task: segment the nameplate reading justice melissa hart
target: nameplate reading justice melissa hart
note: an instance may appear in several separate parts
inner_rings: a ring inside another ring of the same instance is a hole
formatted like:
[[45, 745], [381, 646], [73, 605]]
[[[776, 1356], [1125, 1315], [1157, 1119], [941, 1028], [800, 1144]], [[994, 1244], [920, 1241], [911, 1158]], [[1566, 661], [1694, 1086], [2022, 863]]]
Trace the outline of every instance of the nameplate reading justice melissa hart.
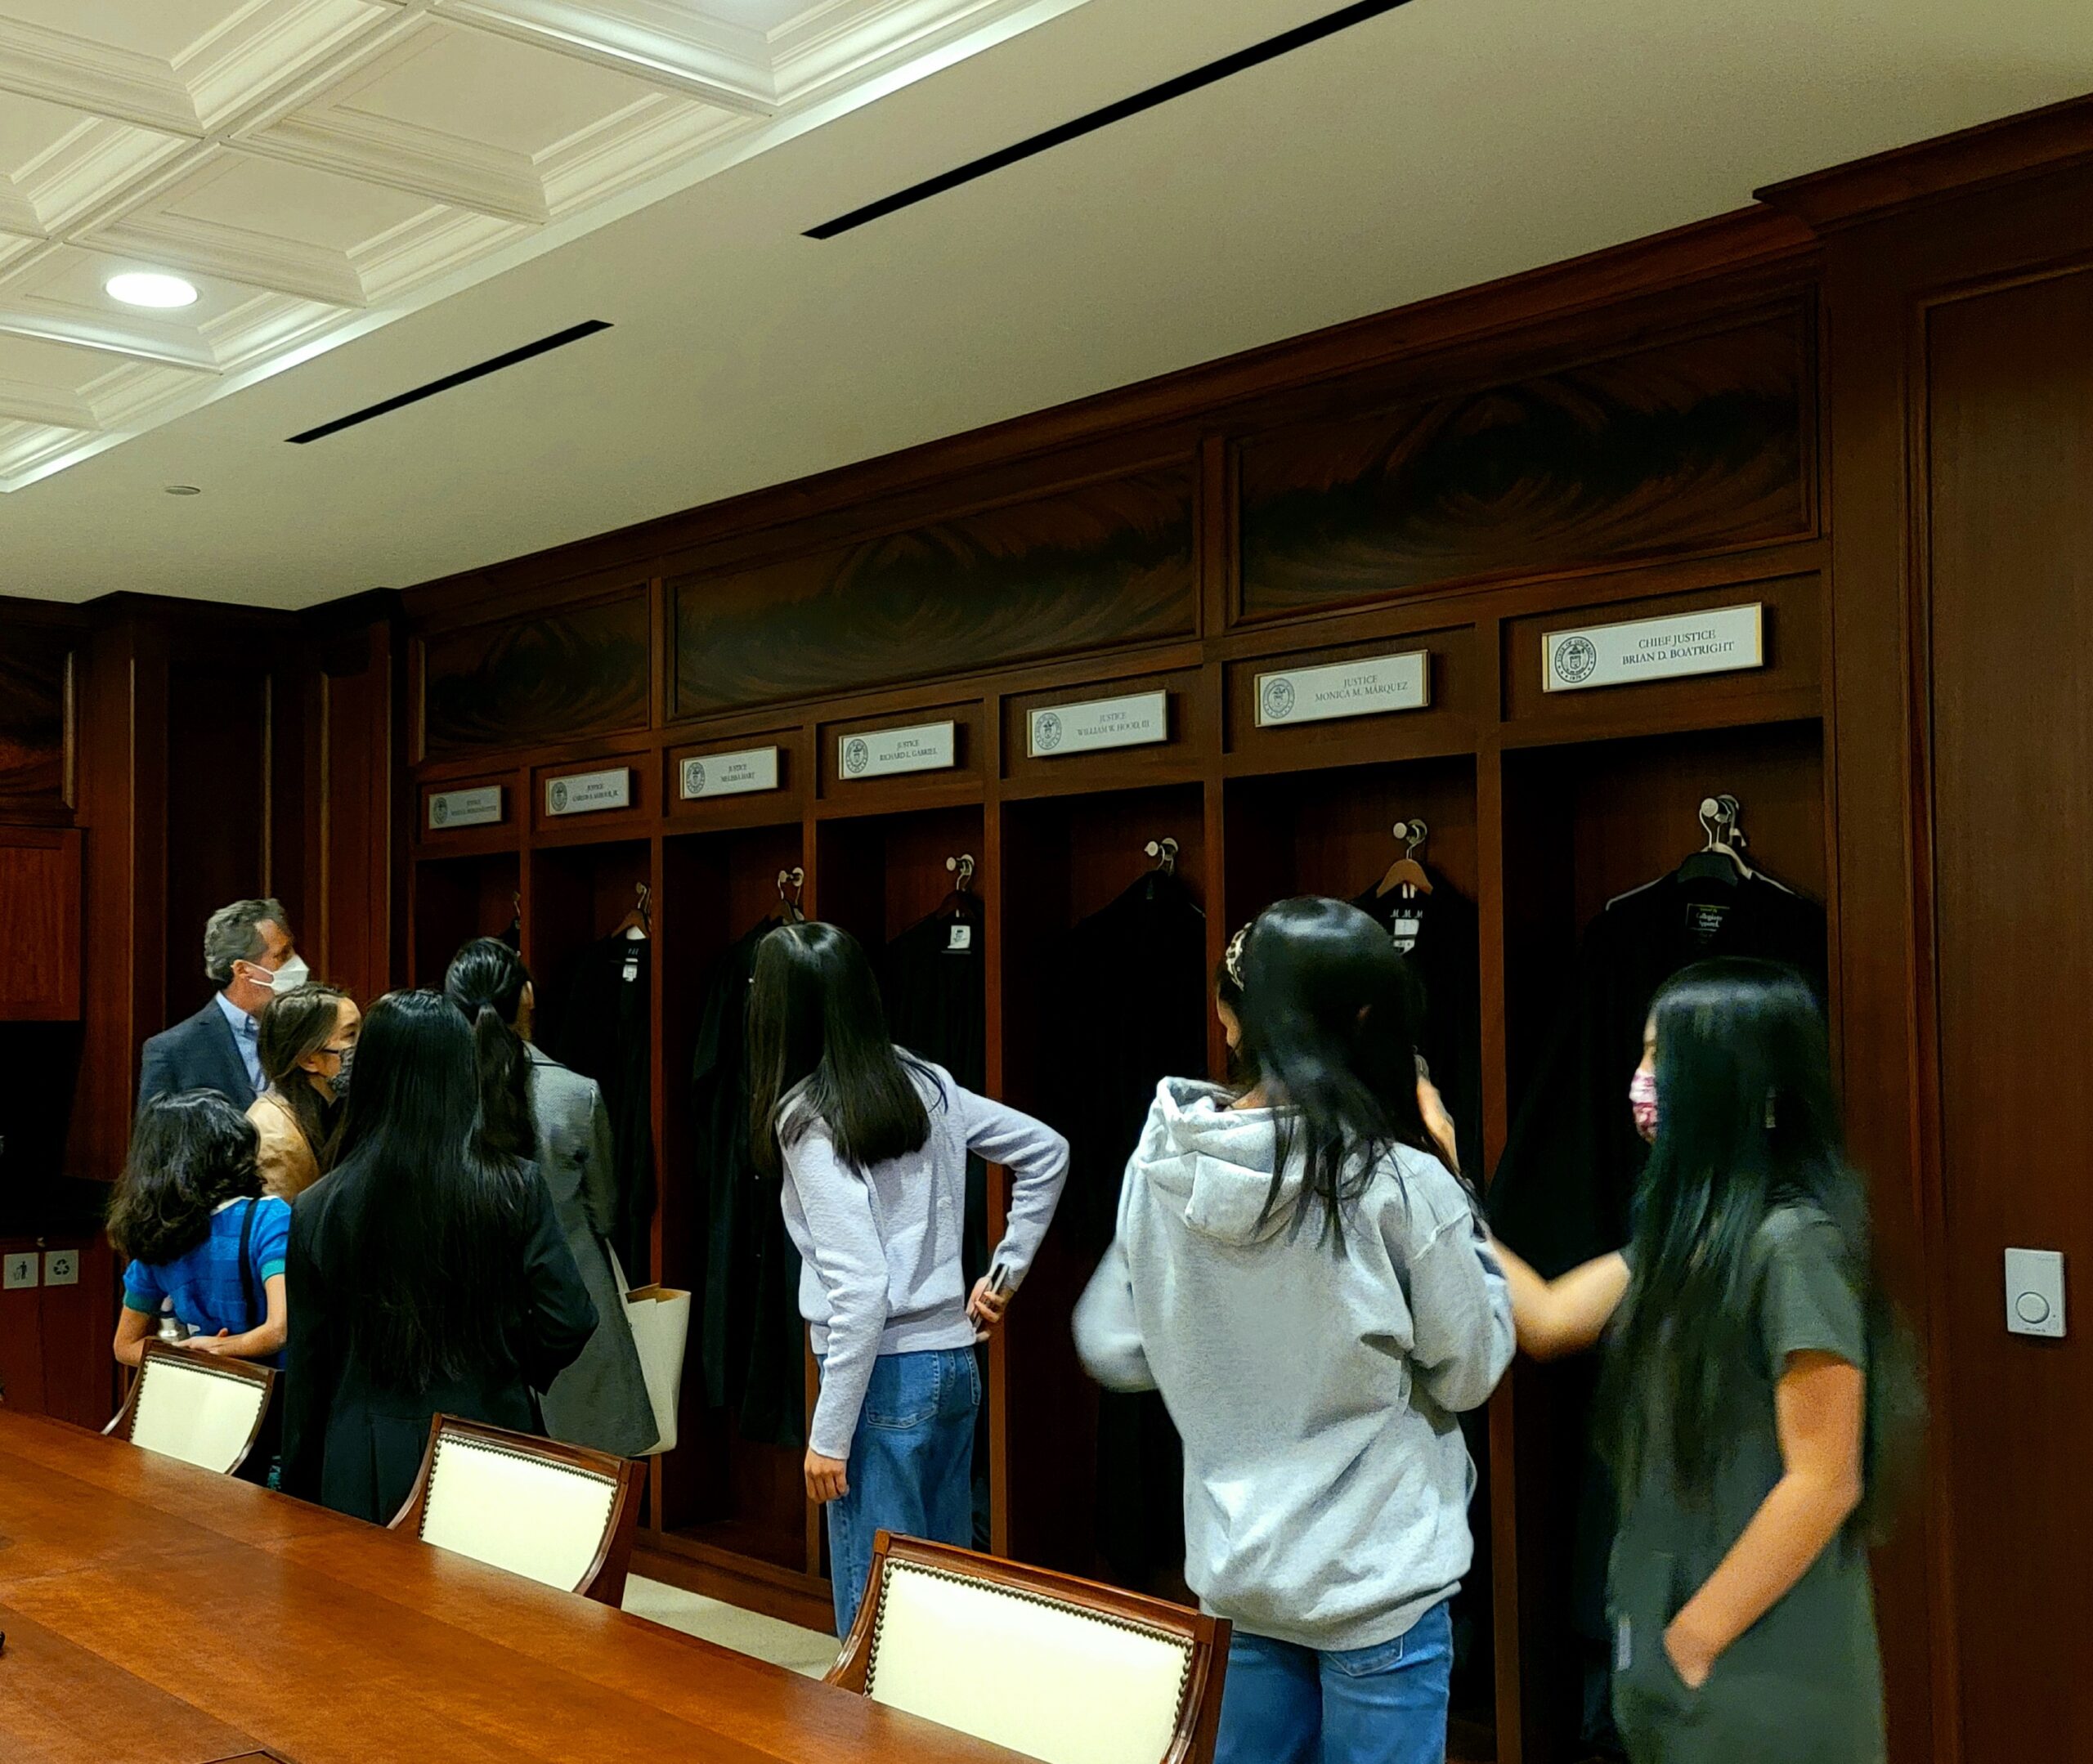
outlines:
[[1160, 691], [1113, 698], [1044, 707], [1029, 713], [1029, 757], [1041, 759], [1096, 750], [1163, 742], [1168, 740], [1168, 692]]
[[504, 819], [504, 788], [498, 785], [431, 794], [428, 804], [428, 824], [431, 831], [497, 824]]
[[952, 768], [956, 764], [956, 724], [948, 720], [904, 728], [864, 732], [838, 737], [838, 775], [845, 781], [854, 781], [876, 777]]
[[546, 813], [549, 816], [565, 816], [629, 807], [631, 800], [631, 768], [622, 767], [547, 780], [546, 786]]
[[1257, 723], [1264, 728], [1427, 708], [1430, 702], [1430, 656], [1428, 650], [1368, 657], [1318, 666], [1261, 673], [1255, 680]]
[[1764, 665], [1763, 602], [1546, 634], [1541, 638], [1544, 691], [1568, 692], [1759, 668]]
[[706, 754], [684, 759], [680, 766], [680, 795], [684, 800], [773, 790], [778, 787], [778, 747], [772, 745], [733, 752]]

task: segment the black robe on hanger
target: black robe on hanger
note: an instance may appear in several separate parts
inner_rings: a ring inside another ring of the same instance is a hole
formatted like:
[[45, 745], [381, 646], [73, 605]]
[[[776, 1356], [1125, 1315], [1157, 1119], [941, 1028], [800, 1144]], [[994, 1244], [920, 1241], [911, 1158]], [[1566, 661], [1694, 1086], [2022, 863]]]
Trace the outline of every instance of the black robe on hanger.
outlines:
[[[1066, 1063], [1051, 1113], [1071, 1144], [1069, 1179], [1056, 1227], [1073, 1242], [1086, 1269], [1100, 1260], [1113, 1238], [1125, 1171], [1164, 1077], [1203, 1077], [1207, 1068], [1208, 987], [1204, 916], [1184, 881], [1173, 871], [1148, 873], [1069, 932], [1052, 968], [1062, 1011], [1056, 1041]], [[1116, 1578], [1143, 1591], [1167, 1584], [1183, 1571], [1183, 1448], [1159, 1395], [1100, 1392], [1098, 1413], [1096, 1542], [1099, 1552]]]
[[695, 1178], [705, 1196], [697, 1305], [699, 1362], [707, 1408], [735, 1409], [743, 1439], [782, 1446], [801, 1446], [805, 1436], [804, 1335], [797, 1300], [800, 1261], [785, 1231], [778, 1184], [758, 1175], [751, 1153], [751, 1087], [746, 1032], [747, 1010], [756, 948], [781, 920], [773, 916], [758, 925], [729, 947], [709, 975], [692, 1071], [690, 1101], [695, 1130]]
[[650, 1229], [656, 1199], [650, 1097], [650, 1030], [651, 940], [629, 938], [621, 932], [585, 946], [561, 965], [551, 991], [540, 1045], [560, 1063], [599, 1083], [611, 1121], [618, 1207], [610, 1235], [630, 1281], [640, 1284], [651, 1277]]
[[[881, 956], [881, 988], [891, 1035], [898, 1045], [943, 1067], [961, 1086], [979, 1094], [986, 1086], [986, 1014], [984, 909], [978, 896], [962, 889], [945, 905], [892, 940]], [[969, 1156], [961, 1249], [963, 1274], [970, 1287], [988, 1271], [987, 1169], [980, 1159]], [[973, 1475], [975, 1548], [986, 1549], [990, 1542], [990, 1489], [986, 1402], [978, 1419]], [[986, 1377], [986, 1351], [979, 1356]]]
[[1483, 1163], [1481, 1069], [1480, 928], [1477, 907], [1433, 872], [1432, 893], [1406, 896], [1396, 889], [1379, 896], [1371, 888], [1352, 902], [1391, 930], [1423, 992], [1423, 1022], [1419, 1048], [1455, 1130], [1460, 1168], [1472, 1183], [1479, 1181]]

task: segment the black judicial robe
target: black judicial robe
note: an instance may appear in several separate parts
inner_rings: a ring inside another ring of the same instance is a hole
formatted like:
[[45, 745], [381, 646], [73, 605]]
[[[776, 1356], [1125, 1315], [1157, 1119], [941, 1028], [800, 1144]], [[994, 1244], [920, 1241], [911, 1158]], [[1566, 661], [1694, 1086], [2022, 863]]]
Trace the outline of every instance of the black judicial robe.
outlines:
[[1475, 904], [1434, 875], [1432, 893], [1406, 897], [1396, 889], [1381, 897], [1370, 889], [1353, 902], [1391, 930], [1421, 991], [1424, 1018], [1419, 1049], [1455, 1129], [1460, 1167], [1472, 1182], [1478, 1181], [1482, 1170], [1479, 916]]
[[739, 1430], [746, 1439], [783, 1446], [800, 1446], [804, 1441], [804, 1336], [798, 1305], [800, 1262], [784, 1229], [778, 1183], [758, 1175], [751, 1153], [751, 1087], [746, 1032], [747, 1009], [756, 949], [780, 920], [762, 921], [731, 947], [709, 977], [691, 1079], [691, 1105], [696, 1134], [696, 1179], [704, 1196], [701, 1252], [694, 1260], [702, 1271], [697, 1296], [698, 1350], [706, 1406], [737, 1410]]
[[650, 1107], [649, 994], [652, 952], [652, 940], [629, 938], [621, 933], [588, 944], [561, 966], [547, 1002], [540, 1044], [560, 1063], [599, 1083], [611, 1120], [618, 1211], [610, 1235], [630, 1280], [643, 1283], [651, 1270], [650, 1225], [657, 1199]]
[[1679, 880], [1674, 874], [1616, 900], [1587, 929], [1571, 973], [1553, 1039], [1536, 1078], [1519, 1101], [1508, 1142], [1489, 1193], [1490, 1219], [1504, 1241], [1549, 1277], [1625, 1245], [1644, 1156], [1627, 1098], [1654, 995], [1670, 976], [1698, 960], [1735, 956], [1777, 961], [1798, 969], [1822, 998], [1826, 994], [1826, 920], [1822, 906], [1757, 875], [1733, 883]]
[[[1200, 1076], [1207, 1068], [1208, 987], [1204, 916], [1181, 878], [1160, 871], [1142, 877], [1106, 907], [1073, 928], [1055, 964], [1061, 1008], [1055, 1051], [1063, 1081], [1056, 1088], [1054, 1121], [1071, 1142], [1070, 1175], [1060, 1217], [1087, 1269], [1100, 1258], [1113, 1238], [1125, 1172], [1163, 1077]], [[1098, 1418], [1096, 1543], [1114, 1575], [1137, 1587], [1156, 1586], [1181, 1573], [1184, 1559], [1182, 1447], [1159, 1395], [1100, 1392]]]

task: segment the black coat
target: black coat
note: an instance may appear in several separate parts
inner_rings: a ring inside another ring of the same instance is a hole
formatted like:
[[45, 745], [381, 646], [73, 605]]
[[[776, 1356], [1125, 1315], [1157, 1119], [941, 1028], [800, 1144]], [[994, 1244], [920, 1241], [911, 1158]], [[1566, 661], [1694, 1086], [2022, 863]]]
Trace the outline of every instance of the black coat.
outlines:
[[160, 1095], [196, 1090], [217, 1090], [244, 1113], [256, 1100], [256, 1092], [231, 1028], [215, 996], [190, 1018], [148, 1039], [143, 1045], [137, 1103], [139, 1109]]
[[355, 1254], [366, 1198], [353, 1161], [305, 1191], [295, 1201], [285, 1268], [290, 1321], [285, 1366], [282, 1488], [285, 1492], [374, 1523], [388, 1524], [407, 1499], [421, 1465], [433, 1415], [445, 1413], [525, 1432], [542, 1433], [538, 1395], [577, 1357], [596, 1327], [597, 1315], [561, 1229], [548, 1189], [535, 1175], [526, 1184], [509, 1313], [501, 1321], [500, 1355], [465, 1378], [414, 1390], [390, 1386], [374, 1373], [352, 1341], [351, 1319], [362, 1298], [355, 1279]]

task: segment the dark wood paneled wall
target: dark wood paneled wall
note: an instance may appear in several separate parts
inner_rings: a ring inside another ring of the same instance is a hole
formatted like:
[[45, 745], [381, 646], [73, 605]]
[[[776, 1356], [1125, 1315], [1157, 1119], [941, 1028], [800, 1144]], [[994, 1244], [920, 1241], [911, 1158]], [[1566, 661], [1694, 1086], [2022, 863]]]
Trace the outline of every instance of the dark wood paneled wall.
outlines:
[[[1206, 884], [1240, 900], [1275, 879], [1309, 886], [1358, 818], [1329, 768], [1387, 759], [1324, 728], [1266, 732], [1242, 747], [1257, 658], [1433, 642], [1438, 699], [1401, 736], [1406, 794], [1435, 802], [1484, 908], [1486, 989], [1518, 1001], [1527, 938], [1564, 925], [1646, 860], [1610, 790], [1683, 790], [1708, 759], [1752, 776], [1782, 844], [1833, 902], [1838, 1023], [1855, 1149], [1876, 1180], [1883, 1253], [1927, 1341], [1937, 1415], [1925, 1502], [1880, 1569], [1896, 1758], [1965, 1763], [2093, 1748], [2077, 1655], [2093, 1582], [2068, 1470], [2093, 1448], [2085, 1353], [2004, 1334], [1998, 1252], [2009, 1242], [2092, 1254], [2080, 933], [2093, 788], [2083, 693], [2093, 406], [2093, 106], [2079, 104], [1782, 187], [1743, 214], [967, 436], [410, 591], [404, 623], [378, 602], [303, 625], [261, 709], [235, 690], [228, 726], [169, 680], [185, 618], [150, 602], [52, 616], [0, 688], [0, 814], [82, 828], [86, 842], [86, 1067], [70, 1162], [105, 1175], [120, 1156], [137, 1041], [166, 1017], [175, 943], [168, 866], [209, 840], [208, 812], [168, 807], [168, 732], [187, 727], [235, 763], [265, 826], [213, 848], [235, 868], [250, 846], [291, 900], [313, 963], [365, 993], [568, 871], [707, 879], [726, 916], [687, 934], [692, 951], [763, 898], [776, 864], [878, 847], [881, 826], [841, 816], [827, 771], [837, 728], [949, 699], [967, 719], [970, 772], [938, 799], [1006, 855], [1118, 778], [1196, 799]], [[1530, 690], [1540, 627], [1564, 611], [1733, 598], [1741, 584], [1773, 609], [1773, 678], [1638, 699], [1540, 702]], [[1028, 777], [1012, 717], [1089, 674], [1169, 685], [1203, 745], [1195, 757]], [[501, 781], [529, 824], [419, 865], [442, 926], [407, 922], [407, 819], [432, 783]], [[700, 825], [665, 791], [674, 756], [773, 738], [787, 745], [787, 810], [722, 809]], [[642, 794], [601, 863], [531, 811], [545, 768], [593, 760], [638, 767]], [[1532, 819], [1576, 822], [1572, 866], [1549, 886], [1507, 882]], [[75, 743], [52, 749], [53, 625], [72, 632]], [[1544, 1757], [1548, 1735], [1521, 1723], [1518, 1659], [1503, 1668], [1504, 1756]], [[1517, 1068], [1538, 1006], [1486, 1018], [1486, 1059]], [[988, 942], [1025, 932], [1020, 901], [1006, 876], [990, 884]], [[1498, 1507], [1499, 1588], [1521, 1584], [1517, 1509]], [[1490, 1141], [1501, 1144], [1510, 1094], [1501, 1082], [1485, 1100]], [[254, 780], [244, 759], [259, 729], [273, 769]], [[1295, 796], [1284, 778], [1299, 767], [1332, 781]], [[1664, 758], [1666, 731], [1713, 732]]]

